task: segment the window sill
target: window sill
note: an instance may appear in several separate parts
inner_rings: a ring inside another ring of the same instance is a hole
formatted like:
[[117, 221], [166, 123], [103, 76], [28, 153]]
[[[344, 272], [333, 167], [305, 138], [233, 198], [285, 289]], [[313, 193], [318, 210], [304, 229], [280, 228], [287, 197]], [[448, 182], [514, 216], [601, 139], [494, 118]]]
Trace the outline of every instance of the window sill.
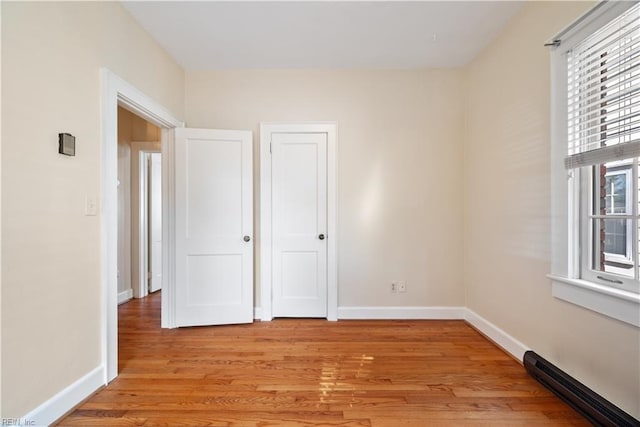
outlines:
[[640, 328], [640, 294], [617, 289], [601, 285], [584, 280], [567, 278], [554, 275], [547, 275], [552, 281], [552, 294], [555, 297], [591, 310]]

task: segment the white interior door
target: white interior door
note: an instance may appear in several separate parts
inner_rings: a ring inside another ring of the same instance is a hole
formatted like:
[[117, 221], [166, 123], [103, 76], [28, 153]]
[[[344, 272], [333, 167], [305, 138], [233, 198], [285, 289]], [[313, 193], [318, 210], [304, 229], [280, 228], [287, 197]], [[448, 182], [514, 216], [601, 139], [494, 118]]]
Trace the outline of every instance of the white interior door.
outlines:
[[327, 317], [327, 133], [273, 133], [271, 139], [272, 161], [272, 201], [273, 283], [272, 308], [274, 317]]
[[161, 289], [162, 279], [162, 193], [161, 185], [162, 179], [161, 165], [162, 161], [160, 153], [149, 153], [149, 198], [148, 202], [149, 224], [149, 292], [155, 292]]
[[248, 131], [230, 131], [182, 128], [175, 130], [175, 173], [176, 285], [176, 326], [186, 326], [243, 323], [253, 322], [253, 256], [252, 133]]

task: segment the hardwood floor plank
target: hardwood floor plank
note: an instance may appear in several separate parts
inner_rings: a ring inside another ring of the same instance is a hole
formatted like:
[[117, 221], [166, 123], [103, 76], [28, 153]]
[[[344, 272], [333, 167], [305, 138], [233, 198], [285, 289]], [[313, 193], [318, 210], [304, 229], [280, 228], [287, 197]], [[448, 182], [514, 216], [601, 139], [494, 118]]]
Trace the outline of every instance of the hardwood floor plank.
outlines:
[[501, 410], [481, 410], [453, 411], [439, 410], [429, 411], [422, 408], [414, 408], [392, 409], [385, 408], [381, 409], [354, 410], [344, 411], [345, 418], [367, 418], [372, 419], [385, 418], [419, 420], [424, 420], [425, 426], [429, 420], [446, 420], [454, 422], [458, 420], [487, 420], [516, 421], [547, 422], [551, 420], [541, 412]]
[[328, 321], [308, 319], [282, 319], [245, 325], [188, 328], [165, 330], [160, 328], [160, 294], [155, 294], [142, 300], [133, 300], [119, 307], [119, 377], [59, 422], [58, 426], [261, 426], [356, 426], [360, 427], [465, 426], [514, 426], [589, 425], [581, 416], [527, 375], [523, 367], [463, 321]]

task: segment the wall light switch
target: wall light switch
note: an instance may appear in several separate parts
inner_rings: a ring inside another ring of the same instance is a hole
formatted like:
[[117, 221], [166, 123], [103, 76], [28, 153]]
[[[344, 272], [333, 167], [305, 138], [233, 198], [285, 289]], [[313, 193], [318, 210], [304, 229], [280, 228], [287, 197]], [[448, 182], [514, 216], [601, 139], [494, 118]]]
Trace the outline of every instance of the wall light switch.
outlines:
[[92, 196], [86, 196], [85, 201], [85, 216], [96, 216], [97, 214], [97, 201], [96, 197]]

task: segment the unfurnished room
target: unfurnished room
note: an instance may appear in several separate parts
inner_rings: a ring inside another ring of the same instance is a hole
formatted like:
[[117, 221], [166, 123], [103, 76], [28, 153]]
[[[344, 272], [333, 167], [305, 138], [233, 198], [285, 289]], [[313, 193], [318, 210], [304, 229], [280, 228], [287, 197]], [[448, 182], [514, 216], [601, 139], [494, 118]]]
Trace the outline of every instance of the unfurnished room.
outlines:
[[561, 426], [640, 426], [640, 1], [7, 1], [1, 1], [0, 254], [0, 424], [19, 426]]

